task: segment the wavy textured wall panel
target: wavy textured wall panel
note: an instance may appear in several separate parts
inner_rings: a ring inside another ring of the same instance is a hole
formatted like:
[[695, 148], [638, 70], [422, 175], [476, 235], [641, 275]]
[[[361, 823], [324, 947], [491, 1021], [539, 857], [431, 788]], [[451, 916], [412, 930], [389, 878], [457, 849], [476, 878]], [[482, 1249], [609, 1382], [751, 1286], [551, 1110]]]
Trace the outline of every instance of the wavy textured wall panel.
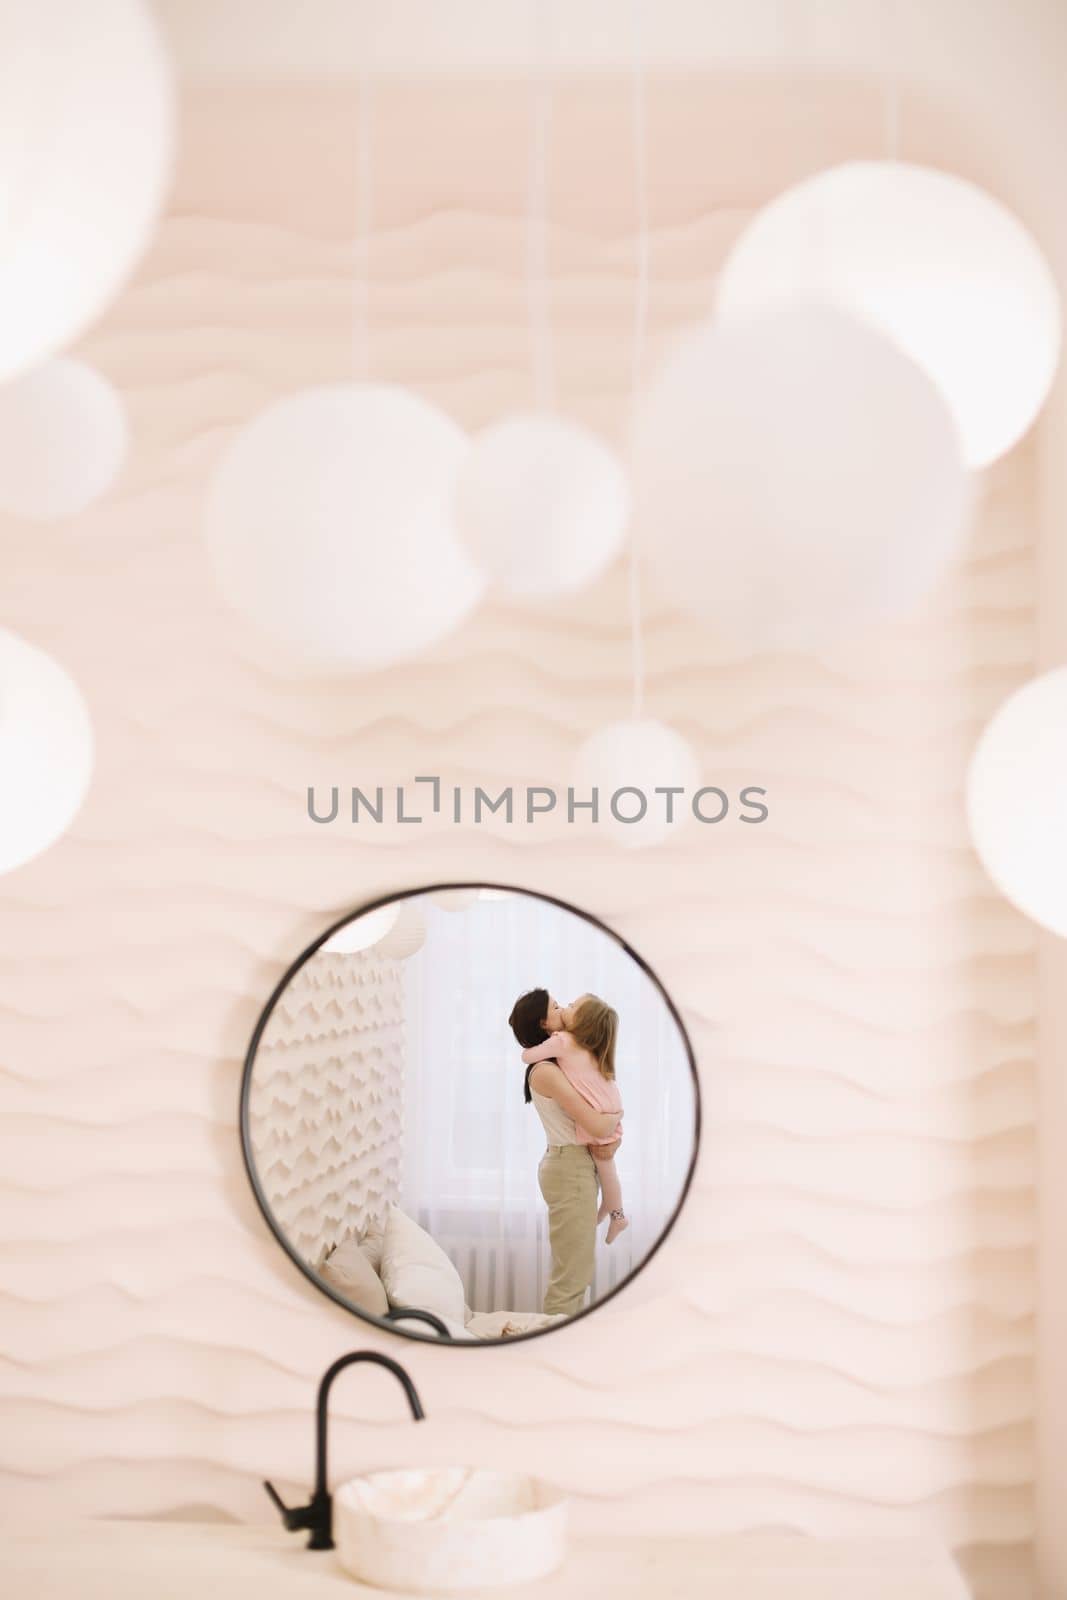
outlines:
[[[190, 93], [181, 170], [157, 249], [84, 352], [127, 392], [136, 450], [117, 492], [70, 529], [5, 525], [5, 622], [56, 653], [86, 690], [98, 737], [98, 770], [85, 808], [60, 846], [5, 881], [0, 937], [3, 1129], [0, 1169], [0, 1492], [7, 1517], [99, 1513], [267, 1517], [258, 1480], [306, 1478], [313, 1381], [348, 1346], [386, 1343], [315, 1292], [271, 1241], [245, 1184], [235, 1125], [241, 1059], [260, 1008], [288, 962], [330, 919], [374, 894], [428, 880], [491, 877], [558, 893], [603, 915], [645, 954], [679, 1000], [698, 1052], [709, 1124], [692, 1200], [668, 1246], [612, 1308], [550, 1338], [483, 1354], [390, 1344], [411, 1364], [431, 1417], [415, 1440], [390, 1386], [357, 1376], [337, 1389], [336, 1470], [404, 1459], [522, 1461], [575, 1491], [580, 1524], [611, 1530], [785, 1527], [823, 1534], [931, 1530], [964, 1551], [988, 1594], [1006, 1600], [1031, 1544], [1033, 1487], [1034, 947], [1030, 928], [993, 893], [965, 839], [965, 760], [983, 720], [1031, 668], [1034, 646], [1032, 455], [1025, 445], [985, 485], [981, 523], [965, 559], [915, 618], [810, 656], [745, 656], [646, 596], [648, 710], [675, 723], [699, 752], [709, 783], [766, 785], [772, 814], [763, 828], [700, 828], [648, 854], [553, 830], [310, 823], [307, 785], [398, 783], [429, 771], [463, 784], [562, 783], [579, 739], [628, 705], [629, 621], [622, 567], [577, 601], [536, 608], [495, 600], [425, 659], [360, 680], [292, 676], [219, 599], [198, 532], [205, 479], [236, 426], [280, 393], [350, 371], [354, 324], [355, 94], [315, 85]], [[515, 84], [381, 85], [375, 99], [370, 365], [375, 375], [412, 384], [472, 427], [532, 397], [524, 279], [528, 101]], [[871, 87], [690, 80], [651, 91], [651, 361], [686, 320], [706, 312], [722, 253], [750, 210], [800, 171], [879, 146], [880, 99]], [[618, 439], [628, 418], [634, 261], [629, 105], [623, 86], [604, 80], [559, 91], [552, 127], [550, 298], [559, 403]], [[965, 132], [910, 109], [907, 150], [984, 179]]]

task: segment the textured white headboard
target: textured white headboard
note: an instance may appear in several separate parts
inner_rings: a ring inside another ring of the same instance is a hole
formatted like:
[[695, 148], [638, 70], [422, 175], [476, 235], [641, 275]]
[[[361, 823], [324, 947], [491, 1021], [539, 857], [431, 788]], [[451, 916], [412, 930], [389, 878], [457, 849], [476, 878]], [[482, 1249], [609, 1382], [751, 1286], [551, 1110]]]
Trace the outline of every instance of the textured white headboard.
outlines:
[[313, 1265], [335, 1244], [383, 1216], [388, 1203], [400, 1199], [404, 1030], [402, 969], [367, 952], [348, 954], [319, 952], [302, 967], [277, 1004], [269, 1020], [257, 1056], [249, 1105], [251, 1141], [262, 1185], [275, 1216], [301, 1255]]

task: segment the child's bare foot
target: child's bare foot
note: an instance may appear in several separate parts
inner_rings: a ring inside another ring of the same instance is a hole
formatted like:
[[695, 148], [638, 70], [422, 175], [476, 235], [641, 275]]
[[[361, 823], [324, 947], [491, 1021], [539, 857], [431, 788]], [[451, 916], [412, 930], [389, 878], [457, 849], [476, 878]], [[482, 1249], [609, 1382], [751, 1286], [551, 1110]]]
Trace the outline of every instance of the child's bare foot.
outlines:
[[606, 1241], [609, 1245], [615, 1238], [629, 1226], [629, 1220], [621, 1210], [610, 1211], [610, 1221], [606, 1236]]
[[602, 1201], [597, 1213], [596, 1222], [598, 1226], [602, 1222], [612, 1214], [609, 1206], [606, 1201]]

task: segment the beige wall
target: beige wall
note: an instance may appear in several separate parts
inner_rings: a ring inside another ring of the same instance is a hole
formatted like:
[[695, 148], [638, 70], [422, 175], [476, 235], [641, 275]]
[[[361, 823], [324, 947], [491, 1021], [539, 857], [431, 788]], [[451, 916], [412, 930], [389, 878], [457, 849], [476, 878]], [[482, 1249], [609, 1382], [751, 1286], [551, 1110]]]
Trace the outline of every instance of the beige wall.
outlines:
[[[918, 618], [817, 658], [741, 657], [649, 598], [649, 706], [694, 741], [711, 782], [767, 784], [773, 820], [744, 834], [703, 831], [647, 856], [493, 831], [313, 828], [303, 810], [307, 784], [390, 781], [437, 769], [456, 782], [560, 781], [577, 740], [628, 704], [625, 581], [621, 569], [577, 603], [534, 612], [497, 601], [425, 660], [358, 682], [292, 679], [226, 610], [212, 585], [198, 525], [206, 475], [235, 426], [278, 393], [345, 373], [350, 351], [355, 102], [340, 87], [190, 91], [180, 174], [157, 249], [85, 351], [127, 392], [138, 450], [116, 495], [70, 530], [4, 526], [6, 621], [58, 655], [85, 687], [99, 736], [97, 782], [68, 839], [5, 883], [0, 1004], [4, 1027], [0, 1285], [4, 1345], [0, 1480], [6, 1513], [268, 1514], [258, 1481], [307, 1479], [313, 1380], [348, 1345], [383, 1343], [308, 1286], [271, 1242], [246, 1189], [235, 1126], [240, 1060], [260, 1006], [289, 959], [331, 916], [375, 893], [432, 879], [481, 875], [555, 891], [605, 916], [651, 960], [681, 1004], [699, 1052], [709, 1128], [693, 1198], [671, 1245], [617, 1310], [518, 1349], [450, 1353], [390, 1342], [418, 1379], [431, 1421], [413, 1437], [391, 1387], [355, 1378], [338, 1395], [337, 1469], [412, 1459], [523, 1461], [572, 1489], [585, 1525], [611, 1529], [784, 1526], [820, 1533], [935, 1531], [964, 1551], [991, 1596], [1017, 1595], [1034, 1529], [1034, 934], [992, 891], [965, 841], [961, 780], [981, 723], [1035, 661], [1035, 454], [1027, 446], [995, 474], [970, 555]], [[530, 397], [522, 270], [527, 105], [516, 86], [392, 84], [378, 96], [373, 370], [416, 387], [473, 426]], [[798, 172], [880, 143], [880, 105], [867, 87], [689, 79], [652, 93], [653, 348], [708, 305], [715, 265], [748, 212]], [[552, 292], [562, 402], [612, 437], [625, 419], [633, 286], [627, 100], [616, 85], [574, 82], [558, 96], [553, 177]], [[909, 148], [990, 181], [966, 128], [912, 106]]]

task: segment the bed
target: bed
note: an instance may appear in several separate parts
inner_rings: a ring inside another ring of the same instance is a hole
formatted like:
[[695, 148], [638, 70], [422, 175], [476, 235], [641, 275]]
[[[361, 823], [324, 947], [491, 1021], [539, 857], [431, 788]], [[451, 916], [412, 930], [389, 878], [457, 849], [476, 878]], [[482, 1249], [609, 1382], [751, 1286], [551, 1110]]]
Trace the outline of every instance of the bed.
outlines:
[[500, 1310], [475, 1312], [466, 1304], [464, 1286], [454, 1263], [432, 1237], [396, 1205], [389, 1205], [383, 1217], [373, 1219], [358, 1232], [324, 1249], [311, 1268], [357, 1311], [423, 1332], [428, 1328], [440, 1338], [462, 1342], [496, 1340], [542, 1330], [566, 1318], [529, 1310]]

